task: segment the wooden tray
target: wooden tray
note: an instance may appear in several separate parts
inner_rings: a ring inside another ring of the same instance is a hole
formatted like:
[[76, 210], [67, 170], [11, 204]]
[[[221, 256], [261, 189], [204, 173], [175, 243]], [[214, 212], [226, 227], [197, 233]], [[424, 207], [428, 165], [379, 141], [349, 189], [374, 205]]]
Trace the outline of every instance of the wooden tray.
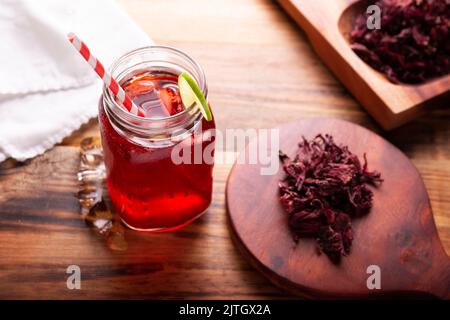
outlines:
[[[226, 201], [231, 233], [236, 244], [243, 254], [252, 264], [275, 284], [289, 291], [303, 296], [323, 298], [341, 298], [381, 296], [385, 297], [424, 294], [429, 294], [450, 300], [450, 261], [441, 244], [437, 233], [427, 192], [419, 173], [411, 162], [401, 151], [378, 135], [355, 124], [335, 119], [308, 119], [280, 127], [280, 149], [292, 158], [302, 135], [309, 139], [320, 133], [331, 133], [337, 142], [346, 145], [361, 159], [366, 151], [370, 170], [379, 170], [384, 180], [382, 185], [374, 191], [374, 205], [369, 215], [352, 220], [354, 240], [349, 256], [342, 258], [339, 265], [333, 264], [325, 254], [318, 255], [315, 239], [302, 239], [296, 245], [288, 226], [287, 214], [282, 210], [278, 197], [278, 181], [285, 176], [281, 166], [276, 175], [260, 175], [260, 165], [235, 164], [228, 179], [226, 194]], [[367, 268], [372, 265], [379, 266], [381, 271], [381, 290], [369, 290], [367, 286]], [[258, 143], [255, 138], [250, 144]]]
[[314, 49], [324, 62], [383, 128], [388, 130], [399, 126], [417, 117], [437, 103], [450, 105], [450, 75], [443, 77], [418, 85], [393, 84], [382, 74], [373, 69], [358, 57], [350, 48], [347, 37], [356, 13], [363, 12], [370, 1], [346, 0], [277, 0], [281, 5], [303, 29], [307, 35]]

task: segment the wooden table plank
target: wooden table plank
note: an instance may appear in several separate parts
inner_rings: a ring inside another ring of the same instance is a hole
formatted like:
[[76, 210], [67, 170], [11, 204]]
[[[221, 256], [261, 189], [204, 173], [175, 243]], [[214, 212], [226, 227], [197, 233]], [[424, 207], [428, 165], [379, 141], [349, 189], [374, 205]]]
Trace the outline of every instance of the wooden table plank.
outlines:
[[[78, 189], [76, 174], [79, 164], [79, 149], [75, 147], [59, 146], [25, 165], [1, 169], [0, 180], [0, 298], [189, 298], [277, 298], [286, 296], [252, 269], [238, 254], [229, 238], [224, 207], [224, 196], [225, 182], [231, 165], [217, 165], [214, 174], [215, 178], [213, 203], [207, 214], [189, 226], [177, 232], [151, 235], [126, 230], [125, 237], [129, 248], [125, 251], [112, 251], [105, 243], [105, 239], [88, 228], [80, 214], [80, 209], [76, 193]], [[66, 286], [66, 268], [73, 263], [81, 268], [82, 290], [69, 291]]]
[[[86, 227], [78, 212], [78, 204], [75, 194], [78, 189], [74, 174], [78, 165], [78, 144], [82, 138], [98, 134], [97, 122], [93, 120], [44, 155], [21, 165], [9, 160], [0, 166], [0, 298], [282, 298], [291, 297], [273, 286], [246, 263], [232, 245], [226, 223], [223, 192], [229, 165], [216, 165], [214, 199], [210, 212], [192, 225], [176, 233], [149, 236], [127, 231], [129, 249], [124, 252], [114, 252], [106, 248], [103, 239]], [[321, 116], [341, 118], [361, 124], [381, 134], [405, 152], [419, 169], [427, 186], [439, 232], [446, 251], [450, 253], [450, 112], [448, 106], [434, 110], [424, 117], [392, 132], [383, 132], [322, 64], [310, 47], [301, 30], [293, 24], [279, 6], [270, 1], [258, 0], [203, 1], [121, 0], [123, 6], [143, 29], [158, 43], [175, 46], [191, 54], [205, 69], [218, 128], [261, 128], [272, 127], [296, 119]], [[82, 272], [82, 290], [67, 291], [65, 268], [71, 263], [80, 265]]]

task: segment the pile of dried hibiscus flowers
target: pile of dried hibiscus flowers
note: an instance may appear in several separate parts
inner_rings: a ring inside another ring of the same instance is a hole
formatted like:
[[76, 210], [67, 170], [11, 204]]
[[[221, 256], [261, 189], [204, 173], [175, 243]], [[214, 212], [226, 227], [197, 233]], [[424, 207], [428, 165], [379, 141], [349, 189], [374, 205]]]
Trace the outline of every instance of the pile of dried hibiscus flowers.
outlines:
[[289, 224], [296, 241], [303, 237], [315, 237], [321, 250], [329, 256], [332, 261], [338, 262], [341, 256], [349, 253], [353, 238], [351, 222], [351, 218], [368, 213], [372, 206], [373, 193], [366, 184], [379, 185], [382, 181], [379, 172], [369, 172], [367, 168], [367, 161], [364, 154], [364, 165], [359, 161], [358, 157], [350, 152], [346, 146], [336, 145], [330, 135], [317, 135], [311, 142], [303, 138], [296, 155], [293, 160], [280, 151], [280, 156], [286, 176], [279, 184], [280, 198], [281, 205], [289, 215]]
[[357, 16], [353, 29], [350, 33], [351, 48], [367, 63], [377, 70], [383, 72], [391, 82], [397, 83], [401, 82], [413, 84], [421, 83], [429, 79], [450, 74], [450, 0], [379, 0], [374, 3], [381, 9], [380, 29], [369, 29], [367, 26], [368, 16], [367, 12]]

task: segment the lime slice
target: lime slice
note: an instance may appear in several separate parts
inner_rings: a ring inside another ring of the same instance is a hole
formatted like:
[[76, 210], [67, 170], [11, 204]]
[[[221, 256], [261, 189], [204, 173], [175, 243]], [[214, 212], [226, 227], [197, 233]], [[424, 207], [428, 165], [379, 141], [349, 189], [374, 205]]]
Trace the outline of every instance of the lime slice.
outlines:
[[193, 78], [188, 74], [188, 73], [184, 72], [179, 75], [178, 79], [178, 83], [180, 95], [183, 103], [186, 107], [196, 104], [200, 109], [204, 117], [208, 121], [212, 121], [212, 114], [206, 99]]

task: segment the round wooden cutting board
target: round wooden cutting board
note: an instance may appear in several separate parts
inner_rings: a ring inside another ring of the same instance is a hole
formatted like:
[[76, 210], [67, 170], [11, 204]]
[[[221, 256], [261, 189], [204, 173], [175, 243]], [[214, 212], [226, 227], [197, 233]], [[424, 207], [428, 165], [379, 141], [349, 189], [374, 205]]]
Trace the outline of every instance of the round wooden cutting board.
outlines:
[[[369, 214], [353, 220], [354, 241], [349, 255], [342, 258], [340, 264], [333, 264], [325, 254], [319, 254], [315, 239], [301, 239], [296, 245], [288, 226], [287, 215], [279, 204], [277, 182], [285, 176], [281, 164], [275, 175], [260, 175], [261, 165], [235, 164], [228, 179], [226, 197], [231, 233], [238, 248], [251, 263], [275, 284], [294, 293], [304, 296], [322, 298], [337, 298], [409, 295], [430, 295], [450, 299], [450, 261], [439, 240], [425, 186], [416, 168], [402, 152], [378, 135], [358, 125], [335, 119], [308, 119], [280, 126], [280, 149], [292, 158], [303, 135], [310, 140], [320, 133], [330, 133], [334, 138], [336, 143], [345, 145], [361, 159], [366, 152], [370, 170], [380, 171], [385, 182], [378, 188], [374, 188], [374, 204]], [[381, 289], [369, 289], [367, 285], [368, 279], [373, 272], [369, 267], [374, 265], [380, 268]], [[247, 150], [259, 141], [255, 139], [247, 146]], [[243, 157], [247, 154], [243, 151], [239, 157]]]

